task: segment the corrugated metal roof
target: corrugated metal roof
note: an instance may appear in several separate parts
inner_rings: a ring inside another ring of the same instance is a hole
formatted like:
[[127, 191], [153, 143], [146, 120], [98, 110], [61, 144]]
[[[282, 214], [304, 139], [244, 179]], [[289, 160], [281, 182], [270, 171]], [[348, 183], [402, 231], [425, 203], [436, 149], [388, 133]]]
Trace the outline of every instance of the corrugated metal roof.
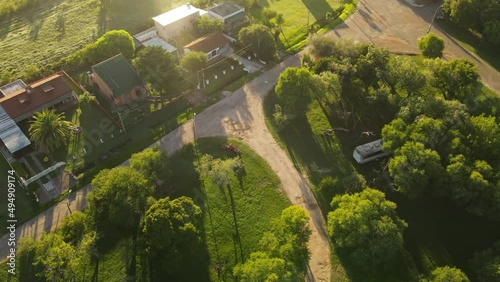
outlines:
[[17, 125], [14, 121], [6, 112], [0, 104], [0, 138], [10, 152], [10, 153], [14, 153], [22, 149], [31, 144], [29, 140], [22, 131]]

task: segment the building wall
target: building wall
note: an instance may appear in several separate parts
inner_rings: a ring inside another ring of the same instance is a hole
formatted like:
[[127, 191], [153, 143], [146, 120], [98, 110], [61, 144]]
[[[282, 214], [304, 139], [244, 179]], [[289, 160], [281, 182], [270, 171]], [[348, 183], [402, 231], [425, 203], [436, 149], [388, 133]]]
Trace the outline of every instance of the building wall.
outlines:
[[105, 98], [111, 101], [113, 101], [113, 93], [111, 89], [108, 86], [100, 77], [97, 73], [93, 72], [91, 76], [92, 81], [97, 85], [100, 91], [99, 92], [105, 96]]
[[173, 38], [183, 34], [185, 32], [191, 31], [194, 26], [194, 20], [199, 16], [199, 12], [197, 12], [188, 17], [183, 18], [166, 26], [163, 26], [157, 22], [154, 23], [158, 31], [159, 36], [165, 40], [168, 40], [168, 38]]
[[[215, 49], [210, 52], [207, 53], [207, 56], [209, 61], [217, 59], [217, 58], [226, 53], [229, 49], [228, 43], [224, 45], [219, 47], [220, 48], [219, 50]], [[214, 53], [215, 50], [215, 55]]]

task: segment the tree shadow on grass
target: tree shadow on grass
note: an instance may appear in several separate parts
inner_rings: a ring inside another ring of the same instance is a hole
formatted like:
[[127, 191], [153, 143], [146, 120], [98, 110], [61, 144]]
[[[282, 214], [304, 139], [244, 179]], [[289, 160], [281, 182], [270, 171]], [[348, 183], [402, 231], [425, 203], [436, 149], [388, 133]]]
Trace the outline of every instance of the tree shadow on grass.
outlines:
[[[326, 17], [326, 13], [328, 12], [333, 13], [334, 11], [332, 7], [324, 0], [302, 0], [303, 3], [315, 19], [310, 19], [310, 24], [314, 23], [315, 20], [320, 20]], [[307, 14], [303, 16], [307, 17]]]

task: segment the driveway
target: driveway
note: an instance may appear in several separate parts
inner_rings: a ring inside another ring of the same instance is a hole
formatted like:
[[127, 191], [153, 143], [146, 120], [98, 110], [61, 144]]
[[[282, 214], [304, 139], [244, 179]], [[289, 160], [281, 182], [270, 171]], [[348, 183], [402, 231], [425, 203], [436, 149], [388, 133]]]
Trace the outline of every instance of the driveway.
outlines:
[[[356, 41], [373, 43], [374, 45], [388, 48], [390, 51], [400, 53], [419, 53], [417, 46], [417, 40], [428, 32], [430, 24], [436, 10], [442, 3], [437, 3], [421, 8], [413, 7], [404, 0], [360, 0], [358, 6], [357, 12], [347, 20], [332, 31], [327, 35], [345, 38], [350, 38]], [[483, 83], [500, 94], [500, 73], [483, 61], [462, 47], [452, 38], [433, 24], [431, 31], [444, 39], [445, 43], [445, 58], [466, 58], [473, 62], [477, 65]]]

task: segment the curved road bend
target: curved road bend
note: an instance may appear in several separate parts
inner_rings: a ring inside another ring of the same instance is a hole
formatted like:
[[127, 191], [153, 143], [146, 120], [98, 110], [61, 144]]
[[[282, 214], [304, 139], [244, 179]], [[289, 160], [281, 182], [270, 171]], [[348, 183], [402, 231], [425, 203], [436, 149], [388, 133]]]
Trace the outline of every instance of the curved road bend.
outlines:
[[[311, 218], [310, 225], [313, 233], [308, 244], [311, 252], [310, 269], [313, 277], [309, 277], [309, 281], [330, 281], [330, 247], [323, 216], [304, 176], [298, 172], [286, 154], [279, 146], [268, 131], [265, 122], [262, 104], [263, 98], [276, 83], [281, 72], [288, 67], [299, 66], [300, 62], [299, 55], [289, 57], [289, 58], [253, 80], [196, 116], [195, 121], [191, 120], [160, 139], [154, 145], [158, 145], [171, 154], [194, 140], [193, 123], [197, 138], [213, 136], [231, 136], [239, 138], [245, 142], [268, 162], [281, 180], [283, 190], [292, 203], [304, 207], [308, 212]], [[88, 185], [34, 218], [17, 228], [17, 239], [28, 236], [38, 238], [45, 232], [52, 232], [58, 227], [62, 220], [72, 211], [80, 210], [86, 207], [86, 195], [92, 188]], [[5, 259], [8, 253], [7, 234], [0, 239], [0, 258]]]

